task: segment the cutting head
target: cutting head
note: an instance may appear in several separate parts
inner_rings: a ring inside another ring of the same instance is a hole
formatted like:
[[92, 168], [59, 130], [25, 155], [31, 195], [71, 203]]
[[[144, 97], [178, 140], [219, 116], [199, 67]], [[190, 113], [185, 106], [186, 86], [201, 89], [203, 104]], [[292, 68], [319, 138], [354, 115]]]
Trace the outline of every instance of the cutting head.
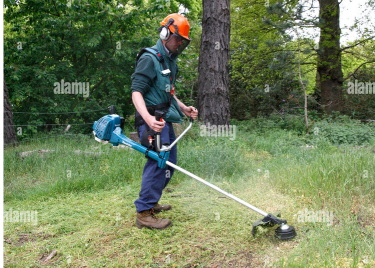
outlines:
[[293, 238], [296, 236], [296, 232], [293, 226], [291, 226], [287, 225], [287, 221], [285, 219], [277, 218], [281, 216], [277, 213], [277, 217], [270, 213], [267, 216], [253, 223], [253, 226], [252, 233], [254, 237], [259, 227], [272, 227], [276, 225], [281, 225], [276, 229], [275, 234], [276, 238], [284, 240]]

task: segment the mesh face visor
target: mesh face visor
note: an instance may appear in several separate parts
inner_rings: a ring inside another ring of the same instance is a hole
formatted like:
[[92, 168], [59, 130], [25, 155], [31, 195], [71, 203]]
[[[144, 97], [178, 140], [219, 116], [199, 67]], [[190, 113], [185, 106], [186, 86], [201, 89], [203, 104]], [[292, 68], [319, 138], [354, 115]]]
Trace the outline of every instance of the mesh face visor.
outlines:
[[[177, 56], [181, 54], [184, 49], [188, 46], [191, 40], [192, 39], [187, 39], [179, 35], [178, 33], [174, 33], [172, 36], [166, 43], [167, 45], [168, 43], [173, 47], [169, 50], [171, 51], [173, 55]], [[177, 48], [174, 47], [177, 46]]]

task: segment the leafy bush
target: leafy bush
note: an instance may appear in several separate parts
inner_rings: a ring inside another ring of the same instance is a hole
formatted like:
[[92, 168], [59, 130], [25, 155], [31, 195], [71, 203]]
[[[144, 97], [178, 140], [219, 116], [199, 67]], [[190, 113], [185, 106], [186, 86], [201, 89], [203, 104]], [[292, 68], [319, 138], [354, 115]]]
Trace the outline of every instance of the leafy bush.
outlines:
[[321, 121], [315, 123], [312, 127], [312, 132], [307, 137], [307, 139], [316, 144], [320, 139], [326, 139], [334, 144], [351, 144], [360, 145], [370, 143], [372, 139], [375, 139], [375, 124], [365, 124], [360, 121], [356, 120], [352, 120], [347, 117], [341, 117], [341, 120], [335, 121], [333, 122], [332, 118], [327, 118]]
[[238, 125], [240, 130], [248, 131], [254, 133], [262, 134], [270, 130], [274, 130], [279, 129], [296, 132], [294, 133], [300, 135], [306, 132], [306, 129], [303, 117], [291, 116], [293, 115], [287, 116], [272, 115], [268, 117], [259, 117], [244, 121], [231, 120], [231, 124]]
[[357, 119], [374, 119], [375, 109], [375, 94], [348, 94], [349, 82], [355, 83], [355, 81], [359, 82], [368, 83], [375, 83], [375, 65], [373, 64], [371, 65], [363, 66], [358, 72], [345, 83], [343, 94], [344, 101], [344, 105], [343, 112], [352, 116]]

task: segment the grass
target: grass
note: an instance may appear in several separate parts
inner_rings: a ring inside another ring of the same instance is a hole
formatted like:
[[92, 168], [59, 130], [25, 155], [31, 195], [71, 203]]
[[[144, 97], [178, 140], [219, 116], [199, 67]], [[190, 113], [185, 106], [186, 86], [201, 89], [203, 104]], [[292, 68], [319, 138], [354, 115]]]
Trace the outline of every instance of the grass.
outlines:
[[[239, 127], [234, 141], [225, 138], [199, 137], [199, 128], [195, 127], [178, 144], [178, 165], [267, 212], [281, 211], [282, 217], [297, 229], [298, 236], [289, 242], [274, 239], [274, 230], [264, 229], [255, 239], [251, 235], [252, 223], [261, 216], [179, 172], [175, 173], [168, 187], [174, 192], [164, 192], [161, 202], [173, 205], [173, 210], [158, 214], [173, 221], [173, 226], [163, 231], [135, 228], [135, 207], [133, 203], [138, 196], [145, 157], [138, 152], [126, 149], [114, 150], [111, 146], [98, 144], [91, 137], [81, 136], [50, 141], [39, 141], [12, 148], [7, 148], [4, 153], [4, 210], [38, 211], [37, 224], [12, 222], [4, 223], [4, 267], [42, 267], [41, 259], [56, 249], [58, 254], [45, 266], [70, 267], [300, 267], [375, 267], [375, 191], [375, 165], [373, 149], [375, 143], [368, 143], [363, 146], [333, 145], [325, 139], [318, 140], [314, 147], [306, 147], [307, 140], [293, 132], [277, 129], [260, 133]], [[333, 213], [332, 224], [325, 222], [306, 222], [299, 220], [298, 215], [306, 209], [312, 211], [324, 211]], [[22, 159], [18, 153], [39, 149], [55, 150], [41, 156], [36, 152]], [[102, 153], [98, 155], [75, 154], [76, 150]]]

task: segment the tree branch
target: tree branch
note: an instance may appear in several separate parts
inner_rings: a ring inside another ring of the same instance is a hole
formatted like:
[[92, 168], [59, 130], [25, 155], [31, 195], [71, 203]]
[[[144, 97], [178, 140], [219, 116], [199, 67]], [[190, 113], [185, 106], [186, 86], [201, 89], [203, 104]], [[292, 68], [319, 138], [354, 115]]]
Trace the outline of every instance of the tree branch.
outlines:
[[104, 80], [104, 76], [101, 80], [102, 81], [98, 81], [100, 82], [98, 83], [91, 89], [93, 93], [95, 89], [101, 85]]
[[57, 9], [56, 4], [54, 0], [52, 0], [54, 4], [55, 9], [58, 15], [56, 16], [60, 17], [60, 14]]
[[59, 17], [59, 15], [57, 14], [52, 13], [48, 12], [45, 13]]
[[76, 76], [78, 78], [80, 74], [84, 71], [88, 64], [88, 60], [90, 55], [87, 56], [85, 55], [86, 60], [85, 65], [81, 70], [77, 71]]
[[371, 60], [373, 61], [370, 61], [360, 64], [358, 68], [352, 73], [345, 78], [344, 81], [346, 80], [355, 74], [360, 68], [361, 67], [366, 64], [370, 63], [375, 62], [375, 60]]
[[368, 42], [366, 41], [374, 39], [375, 36], [373, 36], [368, 38], [367, 38], [353, 45], [345, 47], [340, 49], [340, 51], [344, 51], [345, 50], [356, 46], [363, 43]]
[[298, 44], [298, 69], [299, 79], [303, 89], [304, 93], [304, 117], [307, 130], [307, 133], [309, 133], [309, 125], [307, 113], [307, 97], [306, 88], [302, 80], [301, 69], [301, 60], [300, 55], [301, 51], [300, 46], [300, 40], [297, 28], [295, 31], [297, 36]]

